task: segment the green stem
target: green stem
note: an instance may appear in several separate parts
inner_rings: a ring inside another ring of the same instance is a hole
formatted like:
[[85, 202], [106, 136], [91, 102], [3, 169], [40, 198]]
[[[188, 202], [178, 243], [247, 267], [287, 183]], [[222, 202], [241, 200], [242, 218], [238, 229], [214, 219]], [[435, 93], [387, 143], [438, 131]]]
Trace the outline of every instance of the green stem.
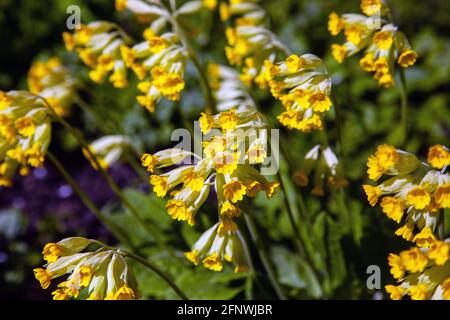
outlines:
[[342, 136], [342, 125], [343, 121], [341, 109], [339, 105], [336, 101], [337, 101], [334, 95], [332, 93], [331, 97], [335, 112], [336, 118], [336, 133], [338, 145], [339, 147], [337, 151], [340, 153], [341, 157], [341, 162], [342, 160], [343, 149]]
[[262, 244], [261, 240], [259, 236], [252, 216], [252, 213], [249, 207], [248, 203], [245, 203], [245, 209], [246, 213], [244, 215], [245, 221], [249, 231], [252, 239], [257, 249], [263, 265], [268, 277], [271, 284], [277, 296], [281, 300], [285, 300], [287, 299], [281, 287], [276, 279], [275, 273], [273, 268], [266, 253], [266, 251]]
[[118, 250], [103, 243], [99, 241], [95, 240], [91, 240], [92, 242], [97, 244], [109, 250], [113, 250], [118, 252], [125, 257], [128, 257], [143, 265], [155, 273], [165, 281], [176, 293], [181, 299], [185, 300], [189, 300], [185, 293], [177, 286], [171, 276], [162, 270], [156, 265], [148, 261], [142, 257], [132, 252], [126, 250], [120, 249]]
[[98, 160], [96, 155], [90, 150], [89, 145], [78, 131], [73, 128], [67, 121], [56, 113], [51, 105], [44, 97], [37, 96], [44, 101], [47, 106], [49, 110], [57, 121], [65, 127], [80, 144], [82, 148], [86, 151], [98, 170], [112, 190], [120, 200], [129, 210], [131, 214], [140, 225], [152, 236], [159, 247], [164, 250], [168, 252], [171, 257], [175, 260], [173, 261], [178, 261], [173, 251], [165, 245], [154, 226], [146, 223], [140, 216], [137, 209], [133, 206], [123, 194], [118, 186], [113, 179], [100, 164]]
[[406, 140], [406, 139], [408, 131], [408, 119], [407, 115], [408, 111], [408, 102], [407, 91], [406, 80], [405, 71], [402, 67], [400, 70], [400, 82], [401, 104], [401, 117], [402, 139], [402, 145]]
[[208, 80], [206, 74], [205, 70], [198, 57], [183, 29], [179, 25], [176, 19], [173, 15], [176, 9], [175, 3], [172, 0], [170, 3], [172, 14], [171, 12], [170, 21], [174, 30], [173, 30], [178, 36], [182, 44], [188, 53], [190, 59], [193, 63], [199, 75], [200, 79], [200, 83], [204, 95], [206, 106], [206, 110], [213, 114], [218, 113], [214, 97]]
[[122, 235], [110, 221], [103, 215], [101, 211], [91, 200], [81, 188], [78, 184], [65, 169], [63, 165], [59, 161], [56, 156], [54, 156], [52, 152], [48, 151], [47, 156], [50, 160], [54, 166], [61, 174], [64, 178], [81, 200], [91, 212], [95, 214], [96, 216], [108, 229], [119, 241], [129, 246], [129, 247], [133, 247], [130, 243], [127, 238]]

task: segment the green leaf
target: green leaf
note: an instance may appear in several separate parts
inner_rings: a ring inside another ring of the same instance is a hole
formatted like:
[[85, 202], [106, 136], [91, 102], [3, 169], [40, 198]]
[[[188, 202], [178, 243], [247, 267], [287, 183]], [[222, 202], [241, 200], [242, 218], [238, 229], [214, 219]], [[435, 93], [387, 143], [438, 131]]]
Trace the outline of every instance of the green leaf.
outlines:
[[318, 298], [322, 296], [322, 290], [319, 282], [310, 266], [302, 259], [285, 248], [280, 246], [276, 246], [271, 249], [271, 256], [277, 269], [278, 279], [281, 284], [298, 289], [305, 289], [310, 296], [314, 298]]

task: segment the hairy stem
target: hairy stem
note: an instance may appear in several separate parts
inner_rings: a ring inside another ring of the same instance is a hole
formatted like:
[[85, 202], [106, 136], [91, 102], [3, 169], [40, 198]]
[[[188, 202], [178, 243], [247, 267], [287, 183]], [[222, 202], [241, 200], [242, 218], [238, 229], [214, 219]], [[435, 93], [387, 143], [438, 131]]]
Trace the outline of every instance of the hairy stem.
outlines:
[[53, 165], [61, 174], [73, 190], [90, 211], [96, 215], [96, 216], [108, 229], [119, 241], [131, 247], [133, 247], [128, 239], [121, 234], [110, 221], [108, 221], [101, 211], [92, 201], [89, 197], [81, 188], [78, 184], [66, 170], [57, 158], [52, 152], [48, 151], [46, 156], [49, 158]]

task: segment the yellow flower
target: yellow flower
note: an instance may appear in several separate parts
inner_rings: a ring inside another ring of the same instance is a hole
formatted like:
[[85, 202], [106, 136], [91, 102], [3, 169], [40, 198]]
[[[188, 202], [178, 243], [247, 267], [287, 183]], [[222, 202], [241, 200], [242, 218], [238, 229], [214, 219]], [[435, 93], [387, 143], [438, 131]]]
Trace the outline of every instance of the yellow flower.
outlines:
[[221, 112], [219, 117], [219, 121], [220, 125], [223, 130], [231, 130], [235, 129], [238, 123], [239, 119], [234, 110], [230, 110], [230, 111]]
[[200, 261], [200, 252], [199, 254], [198, 250], [195, 250], [191, 251], [184, 253], [184, 256], [195, 265], [198, 265]]
[[115, 9], [118, 11], [122, 11], [126, 9], [127, 5], [127, 0], [116, 0], [115, 3]]
[[396, 164], [399, 158], [396, 150], [395, 147], [394, 147], [390, 145], [384, 144], [378, 146], [376, 152], [375, 151], [375, 156], [378, 160], [380, 165], [386, 170], [392, 167], [392, 166]]
[[63, 254], [64, 250], [64, 248], [60, 245], [56, 243], [47, 243], [44, 247], [42, 253], [44, 260], [45, 260], [50, 263], [54, 262]]
[[70, 300], [70, 295], [67, 294], [64, 289], [58, 288], [58, 289], [52, 292], [53, 300]]
[[417, 57], [417, 53], [414, 51], [409, 49], [402, 52], [401, 53], [397, 61], [400, 66], [404, 68], [411, 66], [415, 64]]
[[227, 21], [230, 17], [231, 13], [229, 5], [221, 1], [219, 9], [220, 17], [223, 22]]
[[443, 298], [446, 300], [450, 300], [450, 278], [448, 278], [442, 283], [443, 291], [444, 289]]
[[125, 284], [126, 285], [121, 286], [114, 295], [114, 300], [133, 300], [137, 298], [135, 292], [129, 287]]
[[378, 47], [379, 48], [383, 50], [387, 50], [387, 49], [391, 48], [391, 47], [393, 43], [393, 37], [391, 32], [385, 31], [379, 31], [374, 35], [373, 40]]
[[46, 289], [49, 287], [52, 277], [51, 278], [51, 273], [46, 270], [47, 269], [39, 268], [38, 268], [33, 269], [33, 270], [35, 278], [38, 280], [42, 288], [42, 289]]
[[430, 247], [428, 256], [429, 258], [434, 260], [436, 264], [436, 265], [441, 266], [445, 264], [448, 261], [450, 253], [450, 244], [447, 243], [443, 241], [435, 240], [437, 241], [432, 242], [432, 243]]
[[414, 236], [413, 240], [416, 244], [417, 246], [422, 248], [425, 247], [429, 247], [434, 241], [436, 239], [430, 227], [425, 227], [419, 233]]
[[240, 209], [230, 201], [228, 200], [227, 200], [223, 202], [220, 210], [220, 214], [223, 215], [230, 217], [236, 217], [240, 215]]
[[224, 185], [224, 197], [234, 203], [235, 203], [242, 200], [247, 191], [247, 188], [242, 182], [235, 180]]
[[31, 136], [35, 133], [36, 125], [33, 119], [29, 117], [24, 117], [17, 119], [15, 122], [15, 126], [17, 130], [22, 136], [27, 137]]
[[204, 184], [204, 178], [198, 173], [197, 172], [192, 170], [193, 171], [188, 171], [183, 174], [183, 182], [185, 186], [189, 188], [193, 191], [200, 191], [202, 188]]
[[156, 54], [168, 47], [168, 42], [164, 38], [157, 36], [153, 36], [148, 39], [149, 47], [151, 53]]
[[218, 229], [218, 233], [221, 237], [222, 236], [229, 232], [236, 232], [238, 229], [238, 227], [236, 223], [231, 219], [222, 219], [219, 224]]
[[150, 154], [143, 154], [143, 156], [142, 155], [141, 160], [142, 166], [146, 167], [148, 172], [153, 172], [155, 167], [158, 163], [158, 158]]
[[214, 118], [211, 116], [207, 115], [207, 114], [202, 112], [201, 115], [200, 119], [199, 117], [200, 128], [202, 133], [205, 134], [209, 133], [213, 126], [214, 122]]
[[381, 165], [377, 157], [370, 155], [367, 162], [367, 168], [368, 166], [367, 173], [370, 180], [377, 181], [386, 171], [386, 169]]
[[408, 294], [410, 295], [412, 300], [427, 300], [429, 297], [429, 289], [426, 284], [420, 283], [419, 284], [410, 286], [408, 290]]
[[409, 227], [409, 226], [405, 224], [405, 225], [401, 227], [395, 231], [395, 235], [400, 236], [404, 239], [408, 241], [411, 241], [413, 238], [413, 229]]
[[209, 10], [214, 10], [216, 8], [217, 4], [217, 0], [203, 0], [202, 2], [203, 6]]
[[395, 279], [399, 279], [403, 277], [405, 272], [405, 267], [400, 256], [390, 253], [388, 259], [388, 263], [391, 268], [390, 267], [390, 272], [393, 276]]
[[426, 255], [418, 248], [412, 248], [412, 249], [400, 252], [400, 256], [401, 260], [406, 270], [412, 273], [418, 272], [422, 272], [425, 268], [428, 262], [428, 259]]
[[404, 290], [401, 286], [387, 285], [385, 287], [386, 292], [390, 295], [390, 299], [395, 300], [401, 300], [405, 292], [405, 288]]
[[404, 207], [403, 201], [401, 199], [393, 197], [384, 197], [381, 202], [380, 206], [381, 206], [383, 211], [386, 215], [386, 216], [395, 221], [398, 223], [401, 221], [403, 215]]
[[332, 54], [334, 58], [338, 63], [342, 63], [345, 58], [347, 54], [347, 50], [345, 46], [343, 45], [336, 44], [332, 44], [331, 48], [332, 50]]
[[362, 0], [361, 3], [361, 9], [365, 15], [371, 16], [375, 14], [380, 12], [382, 5], [381, 0]]
[[171, 217], [172, 219], [180, 221], [184, 221], [189, 220], [190, 216], [185, 204], [182, 200], [176, 200], [172, 199], [167, 202], [166, 207], [168, 213]]
[[318, 92], [313, 94], [310, 97], [309, 102], [312, 107], [314, 111], [322, 113], [326, 111], [329, 111], [332, 104], [330, 99], [329, 96], [325, 95], [324, 93]]
[[152, 175], [150, 178], [150, 182], [153, 186], [153, 190], [159, 198], [160, 197], [164, 197], [166, 194], [168, 190], [168, 181], [167, 177], [163, 177], [156, 175]]
[[302, 58], [295, 54], [292, 54], [286, 58], [285, 63], [289, 71], [289, 72], [294, 73], [298, 72], [303, 66], [304, 65], [304, 61]]
[[331, 34], [331, 35], [335, 36], [339, 34], [343, 28], [344, 27], [344, 23], [341, 19], [336, 13], [332, 12], [329, 16], [328, 23], [328, 30]]
[[362, 39], [363, 33], [363, 32], [362, 28], [356, 25], [348, 25], [344, 30], [345, 35], [348, 41], [357, 46], [359, 45]]
[[450, 183], [446, 183], [446, 184], [438, 186], [435, 192], [434, 197], [436, 204], [441, 208], [450, 208]]
[[360, 61], [360, 65], [363, 69], [364, 71], [371, 72], [375, 71], [375, 62], [373, 53], [367, 53]]
[[91, 267], [87, 266], [82, 266], [82, 267], [74, 271], [74, 276], [78, 283], [80, 287], [87, 287], [91, 281], [91, 280], [93, 276], [93, 271]]
[[448, 149], [441, 145], [436, 145], [429, 148], [427, 161], [435, 168], [437, 169], [441, 169], [445, 166], [446, 166], [450, 165], [450, 152]]
[[218, 272], [222, 271], [223, 267], [222, 261], [221, 260], [217, 253], [213, 253], [213, 254], [206, 257], [202, 262], [204, 267], [210, 270]]
[[431, 200], [431, 198], [429, 194], [423, 187], [419, 186], [415, 187], [415, 188], [408, 192], [407, 197], [406, 195], [406, 200], [408, 204], [413, 206], [417, 209], [419, 210], [423, 209], [429, 205]]

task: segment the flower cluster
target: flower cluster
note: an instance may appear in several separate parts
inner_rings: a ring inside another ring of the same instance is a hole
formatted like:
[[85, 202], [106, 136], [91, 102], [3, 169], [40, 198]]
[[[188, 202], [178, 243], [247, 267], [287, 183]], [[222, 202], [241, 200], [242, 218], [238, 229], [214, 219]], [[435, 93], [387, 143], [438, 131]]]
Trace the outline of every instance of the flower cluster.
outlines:
[[63, 66], [61, 60], [57, 57], [52, 57], [45, 61], [39, 60], [34, 62], [29, 70], [27, 79], [28, 83], [29, 91], [46, 99], [51, 105], [56, 113], [60, 116], [66, 116], [70, 113], [70, 109], [77, 84], [77, 80], [70, 74], [68, 69]]
[[325, 182], [329, 187], [340, 188], [346, 186], [348, 183], [344, 176], [340, 163], [336, 156], [330, 147], [325, 148], [321, 145], [317, 145], [307, 152], [301, 163], [299, 169], [294, 174], [293, 179], [295, 184], [301, 187], [306, 187], [309, 183], [309, 179], [308, 177], [314, 169], [314, 187], [311, 193], [317, 196], [325, 196], [324, 186]]
[[217, 223], [202, 234], [193, 246], [191, 251], [185, 253], [185, 257], [197, 266], [201, 261], [205, 268], [219, 272], [223, 269], [223, 261], [232, 262], [235, 266], [235, 271], [236, 273], [249, 271], [249, 263], [250, 259], [247, 250], [244, 238], [242, 236], [239, 230], [224, 232], [221, 228], [221, 224]]
[[272, 95], [277, 99], [279, 99], [286, 110], [277, 117], [280, 123], [290, 129], [296, 129], [305, 132], [322, 128], [322, 114], [330, 110], [332, 104], [330, 99], [331, 87], [331, 80], [324, 65], [323, 61], [314, 55], [310, 54], [299, 56], [292, 54], [286, 58], [284, 62], [273, 64], [267, 60], [264, 66], [264, 76], [270, 88]]
[[[174, 219], [194, 224], [196, 213], [209, 196], [211, 187], [213, 187], [218, 199], [219, 222], [205, 233], [194, 246], [191, 252], [186, 254], [187, 258], [196, 264], [202, 259], [203, 266], [212, 270], [219, 271], [223, 268], [222, 260], [235, 262], [236, 267], [235, 271], [243, 271], [247, 269], [248, 264], [243, 253], [245, 245], [234, 220], [241, 215], [241, 209], [244, 198], [255, 196], [263, 190], [270, 199], [280, 183], [270, 182], [252, 165], [263, 163], [267, 156], [267, 126], [262, 117], [258, 112], [249, 108], [243, 108], [237, 107], [213, 116], [202, 113], [200, 120], [201, 132], [206, 135], [216, 130], [218, 134], [213, 134], [210, 140], [204, 141], [202, 158], [191, 152], [176, 148], [164, 150], [151, 155], [146, 153], [142, 158], [142, 163], [150, 173], [159, 168], [178, 166], [165, 173], [151, 175], [150, 181], [157, 196], [163, 197], [171, 190], [175, 190], [170, 193], [171, 198], [166, 205], [167, 213]], [[237, 96], [230, 96], [231, 100]]]
[[[418, 247], [428, 247], [435, 239], [433, 232], [436, 226], [438, 215], [440, 209], [450, 208], [450, 175], [445, 172], [445, 168], [441, 171], [434, 170], [427, 164], [419, 161], [413, 154], [401, 150], [397, 150], [391, 145], [379, 145], [374, 155], [370, 156], [367, 163], [369, 179], [376, 181], [385, 174], [393, 177], [386, 180], [377, 186], [364, 185], [363, 187], [371, 206], [375, 206], [381, 196], [380, 205], [384, 213], [391, 219], [399, 223], [404, 221], [404, 225], [394, 233], [409, 241], [414, 241]], [[441, 168], [449, 161], [448, 151], [442, 146], [430, 147], [428, 158], [429, 163]], [[421, 231], [416, 235], [415, 228]]]
[[39, 167], [43, 164], [45, 155], [51, 139], [51, 123], [49, 111], [42, 99], [26, 91], [12, 91], [6, 92], [0, 91], [0, 186], [11, 186], [13, 177], [18, 168], [21, 175], [28, 175], [30, 167]]
[[52, 280], [63, 276], [69, 274], [66, 280], [59, 283], [56, 290], [52, 292], [53, 300], [68, 300], [72, 298], [78, 298], [86, 295], [88, 300], [132, 300], [140, 298], [133, 270], [129, 266], [119, 250], [111, 249], [106, 249], [102, 247], [94, 251], [83, 252], [90, 244], [99, 244], [95, 241], [80, 237], [67, 238], [57, 243], [49, 243], [45, 245], [42, 254], [47, 263], [43, 268], [36, 268], [33, 270], [36, 278], [40, 283], [43, 289], [47, 289], [50, 285]]
[[390, 271], [394, 278], [398, 280], [399, 285], [389, 285], [385, 286], [386, 291], [390, 294], [390, 298], [394, 300], [399, 300], [408, 295], [413, 300], [426, 300], [430, 299], [437, 300], [450, 300], [450, 262], [449, 258], [450, 252], [450, 239], [443, 241], [436, 240], [431, 242], [429, 248], [419, 248], [415, 247], [402, 252], [398, 255], [394, 254], [390, 254], [388, 260], [389, 266], [391, 267]]
[[185, 88], [185, 83], [183, 78], [184, 74], [186, 59], [186, 51], [179, 43], [178, 37], [173, 32], [168, 32], [158, 35], [164, 24], [162, 21], [158, 20], [145, 30], [143, 35], [146, 40], [131, 47], [121, 46], [121, 53], [127, 67], [131, 68], [136, 74], [140, 81], [138, 85], [138, 90], [142, 93], [137, 98], [138, 103], [143, 106], [150, 112], [155, 111], [155, 104], [163, 97], [173, 101], [179, 100], [181, 91]]
[[89, 161], [91, 165], [94, 169], [98, 169], [96, 162], [92, 160], [91, 154], [95, 156], [97, 161], [103, 169], [107, 169], [113, 164], [119, 161], [125, 151], [129, 150], [131, 145], [131, 141], [129, 137], [120, 135], [111, 135], [107, 136], [104, 136], [96, 140], [89, 145], [89, 152], [83, 149], [83, 154]]
[[242, 66], [241, 81], [249, 87], [253, 82], [264, 89], [267, 85], [263, 72], [263, 67], [266, 60], [274, 62], [278, 52], [286, 52], [287, 50], [283, 43], [268, 29], [263, 25], [267, 14], [257, 3], [257, 1], [247, 0], [231, 0], [228, 2], [221, 2], [220, 7], [220, 16], [223, 22], [227, 21], [229, 24], [225, 31], [228, 44], [225, 48], [225, 52], [228, 60], [231, 65]]
[[109, 74], [109, 81], [117, 88], [123, 88], [128, 85], [127, 74], [125, 63], [122, 58], [121, 52], [120, 48], [131, 40], [120, 30], [116, 24], [104, 21], [96, 21], [85, 25], [81, 25], [73, 34], [66, 32], [63, 33], [63, 39], [67, 50], [70, 51], [76, 50], [80, 58], [86, 65], [92, 69], [89, 73], [90, 79], [97, 83], [102, 83]]
[[[382, 1], [363, 1], [361, 5], [363, 12], [368, 15], [354, 14], [345, 14], [340, 16], [333, 12], [329, 15], [328, 28], [329, 32], [334, 36], [338, 35], [343, 31], [346, 41], [344, 44], [332, 44], [332, 55], [338, 63], [342, 63], [345, 58], [353, 55], [365, 49], [364, 57], [360, 60], [360, 64], [363, 69], [368, 72], [372, 72], [375, 80], [383, 87], [391, 87], [394, 83], [394, 72], [396, 64], [403, 68], [413, 66], [418, 55], [411, 48], [411, 46], [406, 37], [395, 25], [387, 22], [383, 16], [387, 15], [388, 9]], [[377, 26], [376, 18], [380, 20], [381, 25]]]

